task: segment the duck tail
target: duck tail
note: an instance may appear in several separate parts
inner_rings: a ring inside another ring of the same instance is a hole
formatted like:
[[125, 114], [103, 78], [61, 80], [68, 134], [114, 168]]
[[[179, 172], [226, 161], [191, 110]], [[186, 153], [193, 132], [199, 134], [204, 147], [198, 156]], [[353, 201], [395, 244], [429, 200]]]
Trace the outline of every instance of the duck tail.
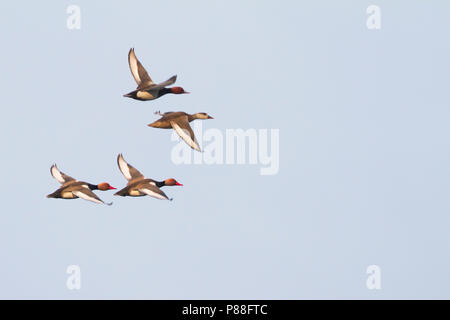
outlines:
[[116, 196], [126, 196], [127, 192], [126, 188], [122, 189], [117, 192], [113, 194]]
[[46, 198], [57, 198], [58, 194], [58, 192], [56, 192], [46, 195]]
[[131, 92], [130, 92], [126, 94], [123, 95], [123, 97], [127, 97], [134, 98], [136, 93], [137, 92], [133, 91]]

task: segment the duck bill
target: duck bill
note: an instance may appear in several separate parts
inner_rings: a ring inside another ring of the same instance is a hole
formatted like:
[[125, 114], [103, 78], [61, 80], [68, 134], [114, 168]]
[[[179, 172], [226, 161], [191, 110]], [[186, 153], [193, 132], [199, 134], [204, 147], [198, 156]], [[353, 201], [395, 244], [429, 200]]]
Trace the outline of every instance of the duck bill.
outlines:
[[214, 119], [214, 118], [208, 115], [208, 119]]
[[177, 182], [176, 183], [175, 185], [179, 186], [183, 186], [184, 185]]
[[117, 188], [110, 186], [109, 189], [112, 190], [116, 190]]

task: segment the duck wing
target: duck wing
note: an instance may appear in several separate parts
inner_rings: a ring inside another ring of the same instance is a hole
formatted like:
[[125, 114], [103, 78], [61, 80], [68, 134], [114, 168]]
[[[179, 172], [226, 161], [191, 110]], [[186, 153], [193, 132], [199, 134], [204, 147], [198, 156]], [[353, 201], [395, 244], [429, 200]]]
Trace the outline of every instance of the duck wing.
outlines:
[[188, 118], [187, 116], [183, 116], [172, 120], [170, 120], [170, 123], [173, 128], [182, 139], [192, 148], [198, 151], [201, 151], [192, 129], [189, 124]]
[[139, 186], [137, 189], [141, 192], [146, 194], [152, 197], [163, 200], [170, 200], [164, 192], [159, 188], [153, 184], [149, 183], [144, 183], [146, 184], [139, 185]]
[[175, 75], [173, 76], [167, 80], [156, 85], [156, 86], [162, 88], [160, 87], [165, 87], [171, 85], [176, 82], [177, 76], [178, 75]]
[[65, 174], [58, 169], [56, 164], [53, 164], [50, 169], [51, 174], [58, 182], [62, 184], [66, 183], [70, 181], [75, 181], [75, 179]]
[[118, 165], [120, 170], [124, 176], [128, 181], [135, 179], [144, 178], [144, 176], [136, 169], [125, 161], [122, 154], [119, 154], [117, 160]]
[[138, 89], [143, 90], [150, 92], [158, 91], [165, 87], [175, 83], [177, 76], [173, 76], [169, 79], [163, 82], [158, 84], [144, 85], [139, 86]]
[[144, 67], [143, 66], [137, 58], [134, 52], [134, 48], [131, 48], [128, 55], [128, 59], [130, 70], [138, 86], [137, 89], [140, 89], [148, 87], [154, 86], [155, 84], [148, 74]]
[[76, 196], [83, 199], [93, 202], [101, 204], [111, 205], [113, 203], [106, 203], [101, 200], [97, 195], [88, 188], [83, 186], [74, 191], [73, 189], [72, 193]]

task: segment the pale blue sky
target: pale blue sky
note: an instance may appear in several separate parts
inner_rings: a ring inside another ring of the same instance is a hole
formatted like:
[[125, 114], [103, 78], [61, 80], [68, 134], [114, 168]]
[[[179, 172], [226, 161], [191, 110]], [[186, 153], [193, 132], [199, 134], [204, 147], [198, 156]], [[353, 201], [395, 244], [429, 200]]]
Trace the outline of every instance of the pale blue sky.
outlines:
[[[2, 49], [0, 53], [2, 98], [1, 135], [3, 179], [0, 185], [3, 207], [0, 216], [0, 298], [87, 299], [98, 298], [177, 299], [430, 298], [450, 298], [449, 256], [450, 193], [450, 89], [449, 1], [237, 1], [48, 1], [44, 2], [10, 1], [0, 3]], [[273, 176], [259, 176], [259, 165], [174, 165], [169, 156], [174, 145], [169, 132], [145, 126], [156, 119], [155, 111], [209, 112], [215, 119], [203, 122], [203, 128], [280, 129], [280, 172]], [[48, 170], [55, 161], [63, 172], [95, 184], [105, 180], [119, 188], [126, 184], [116, 165], [118, 152], [150, 178], [160, 179], [174, 177], [186, 186], [164, 189], [174, 202], [146, 198], [116, 198], [112, 192], [97, 192], [103, 200], [115, 202], [110, 208], [81, 200], [68, 201], [44, 198], [59, 186]], [[177, 73], [177, 83], [193, 93], [181, 96], [166, 96], [156, 101], [142, 102], [121, 97], [136, 87], [127, 65], [128, 48], [133, 47], [153, 79], [162, 81]], [[366, 288], [366, 267], [375, 263], [382, 269], [382, 290], [373, 292]], [[81, 266], [81, 291], [71, 291], [66, 288], [66, 267], [73, 264]], [[366, 8], [372, 4], [381, 6], [382, 30], [366, 29]], [[72, 3], [81, 6], [81, 30], [66, 29], [66, 7]]]

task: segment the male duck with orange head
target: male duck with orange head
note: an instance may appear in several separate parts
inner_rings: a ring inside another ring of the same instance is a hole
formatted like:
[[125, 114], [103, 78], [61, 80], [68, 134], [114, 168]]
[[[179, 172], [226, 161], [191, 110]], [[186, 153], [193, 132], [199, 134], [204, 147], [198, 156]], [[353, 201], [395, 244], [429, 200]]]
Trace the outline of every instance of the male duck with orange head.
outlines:
[[174, 94], [185, 94], [190, 93], [185, 91], [182, 87], [176, 87], [166, 88], [166, 87], [175, 83], [177, 76], [173, 76], [169, 79], [163, 82], [158, 84], [154, 83], [150, 77], [145, 69], [137, 58], [134, 52], [133, 48], [129, 50], [128, 58], [129, 66], [132, 74], [134, 78], [137, 83], [137, 89], [129, 93], [124, 95], [124, 97], [129, 97], [138, 100], [142, 101], [153, 100], [158, 98], [164, 95], [169, 93]]
[[131, 165], [126, 162], [122, 154], [119, 154], [117, 158], [118, 166], [121, 172], [128, 181], [127, 186], [115, 193], [114, 195], [121, 196], [126, 197], [124, 196], [138, 197], [147, 195], [158, 199], [165, 200], [173, 200], [167, 196], [160, 188], [164, 186], [184, 186], [172, 178], [161, 181], [156, 181], [152, 179], [146, 178], [145, 179], [144, 175]]
[[113, 203], [106, 203], [99, 198], [92, 190], [99, 190], [104, 191], [108, 190], [117, 189], [104, 182], [96, 185], [81, 181], [78, 181], [71, 177], [63, 173], [57, 168], [56, 164], [53, 164], [50, 169], [51, 174], [62, 186], [51, 194], [47, 195], [47, 198], [52, 198], [73, 199], [80, 198], [97, 203], [109, 205]]

